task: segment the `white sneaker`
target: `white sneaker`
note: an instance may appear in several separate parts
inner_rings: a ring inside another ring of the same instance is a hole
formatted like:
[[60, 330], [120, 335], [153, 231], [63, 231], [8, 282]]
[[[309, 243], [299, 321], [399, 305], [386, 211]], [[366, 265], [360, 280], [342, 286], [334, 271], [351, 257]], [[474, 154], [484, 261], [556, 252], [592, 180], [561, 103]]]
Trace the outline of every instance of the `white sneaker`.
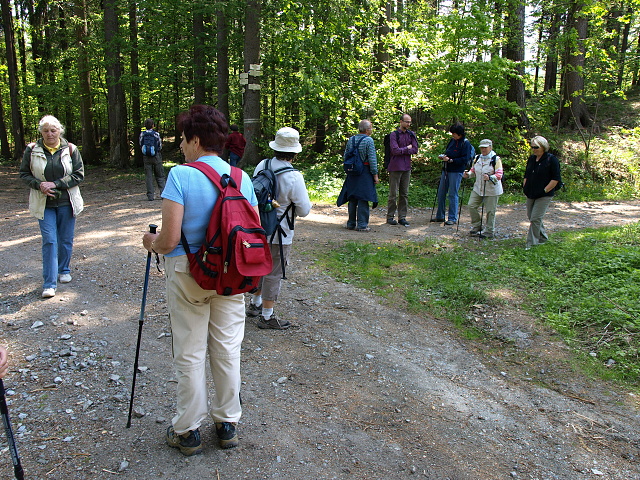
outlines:
[[61, 274], [59, 277], [60, 284], [61, 283], [67, 283], [71, 282], [72, 278], [73, 277], [69, 274]]
[[50, 298], [55, 296], [55, 289], [53, 288], [45, 288], [42, 293], [42, 298]]

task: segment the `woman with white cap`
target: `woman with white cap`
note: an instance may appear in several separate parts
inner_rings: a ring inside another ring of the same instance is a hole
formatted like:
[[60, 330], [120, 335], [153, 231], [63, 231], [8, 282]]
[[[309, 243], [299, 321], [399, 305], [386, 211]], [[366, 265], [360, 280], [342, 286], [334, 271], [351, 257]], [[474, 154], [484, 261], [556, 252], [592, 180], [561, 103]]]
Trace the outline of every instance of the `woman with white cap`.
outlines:
[[284, 219], [280, 224], [282, 235], [275, 235], [270, 246], [273, 263], [272, 272], [261, 279], [258, 291], [251, 296], [250, 303], [246, 311], [247, 316], [258, 317], [257, 326], [263, 329], [275, 329], [284, 330], [291, 326], [289, 321], [279, 318], [274, 312], [274, 306], [280, 292], [282, 275], [282, 265], [287, 263], [291, 249], [294, 234], [293, 225], [296, 216], [303, 217], [308, 215], [312, 206], [308, 194], [302, 174], [290, 166], [296, 155], [303, 150], [299, 140], [299, 131], [289, 127], [283, 127], [277, 132], [274, 140], [269, 143], [269, 147], [274, 150], [274, 158], [260, 161], [254, 172], [254, 177], [262, 170], [268, 167], [275, 172], [282, 169], [286, 170], [276, 176], [278, 182], [277, 207], [278, 219], [282, 216], [290, 205], [294, 206], [288, 219]]
[[[492, 140], [484, 139], [479, 143], [480, 153], [476, 157], [470, 170], [463, 172], [463, 178], [476, 178], [468, 203], [472, 224], [470, 235], [482, 238], [493, 238], [495, 227], [495, 217], [499, 196], [504, 192], [501, 181], [503, 174], [503, 167], [500, 157], [492, 150]], [[482, 220], [481, 204], [486, 213], [486, 222], [483, 230], [482, 226]]]

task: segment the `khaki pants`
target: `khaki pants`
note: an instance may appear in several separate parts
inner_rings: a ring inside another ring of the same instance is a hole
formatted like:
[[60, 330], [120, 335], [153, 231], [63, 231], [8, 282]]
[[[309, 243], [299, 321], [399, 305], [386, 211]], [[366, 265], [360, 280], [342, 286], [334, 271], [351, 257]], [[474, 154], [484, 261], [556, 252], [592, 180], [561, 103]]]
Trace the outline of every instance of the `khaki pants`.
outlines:
[[205, 362], [208, 353], [215, 391], [208, 414], [216, 422], [238, 422], [242, 413], [239, 398], [241, 382], [240, 367], [241, 344], [243, 339], [245, 318], [244, 295], [222, 296], [213, 291], [201, 289], [188, 272], [188, 261], [186, 255], [165, 258], [167, 300], [171, 323], [173, 344], [173, 357], [177, 380], [177, 413], [172, 420], [175, 432], [181, 434], [199, 427], [206, 417], [208, 397]]
[[472, 190], [468, 203], [473, 230], [479, 230], [482, 224], [481, 211], [481, 206], [484, 202], [484, 210], [486, 213], [486, 220], [483, 231], [484, 233], [493, 235], [495, 228], [495, 217], [499, 196], [482, 196], [473, 191]]

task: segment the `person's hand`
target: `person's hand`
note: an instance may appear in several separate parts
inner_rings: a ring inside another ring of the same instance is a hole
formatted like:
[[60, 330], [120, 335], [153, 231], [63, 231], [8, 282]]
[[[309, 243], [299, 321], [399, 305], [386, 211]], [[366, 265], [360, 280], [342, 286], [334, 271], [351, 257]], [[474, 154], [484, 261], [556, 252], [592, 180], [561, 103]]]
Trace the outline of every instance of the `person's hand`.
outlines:
[[465, 179], [469, 178], [469, 173], [466, 169], [463, 173], [463, 178]]
[[4, 378], [8, 370], [9, 365], [8, 364], [8, 354], [5, 348], [4, 347], [0, 347], [0, 378]]
[[41, 182], [39, 187], [41, 192], [46, 195], [50, 197], [55, 197], [55, 192], [56, 186], [54, 182]]
[[152, 233], [148, 232], [144, 234], [143, 239], [143, 245], [145, 249], [149, 252], [153, 252], [153, 247], [152, 245], [158, 235], [158, 233]]
[[379, 182], [379, 178], [378, 174], [376, 174], [373, 176], [374, 184], [378, 184]]
[[484, 181], [488, 181], [489, 179], [489, 175], [487, 174], [483, 174], [483, 179]]

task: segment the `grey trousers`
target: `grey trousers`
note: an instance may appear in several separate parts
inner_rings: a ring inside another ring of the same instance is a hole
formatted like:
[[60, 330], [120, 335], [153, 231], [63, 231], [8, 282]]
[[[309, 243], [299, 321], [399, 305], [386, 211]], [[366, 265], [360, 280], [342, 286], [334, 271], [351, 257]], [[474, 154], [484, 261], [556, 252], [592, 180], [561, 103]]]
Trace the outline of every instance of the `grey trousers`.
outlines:
[[159, 190], [159, 195], [161, 195], [165, 185], [165, 173], [163, 165], [161, 153], [159, 151], [156, 157], [143, 156], [147, 195], [150, 201], [154, 199], [154, 180], [157, 182]]
[[526, 246], [529, 247], [544, 243], [548, 240], [548, 237], [542, 220], [550, 204], [553, 197], [549, 196], [546, 196], [535, 199], [531, 199], [527, 198], [526, 202], [527, 210], [527, 216], [530, 222], [530, 224], [527, 237]]

